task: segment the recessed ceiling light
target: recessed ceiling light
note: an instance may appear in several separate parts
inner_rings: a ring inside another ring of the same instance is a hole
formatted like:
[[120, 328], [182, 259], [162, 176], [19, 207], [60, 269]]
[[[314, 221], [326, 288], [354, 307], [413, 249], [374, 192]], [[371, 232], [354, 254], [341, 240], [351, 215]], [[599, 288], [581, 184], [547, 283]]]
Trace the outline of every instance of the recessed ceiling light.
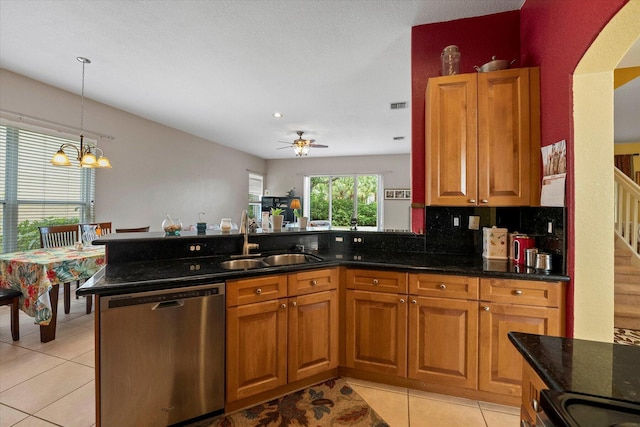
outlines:
[[282, 118], [283, 116], [283, 114], [278, 112], [276, 112], [271, 115], [275, 118]]

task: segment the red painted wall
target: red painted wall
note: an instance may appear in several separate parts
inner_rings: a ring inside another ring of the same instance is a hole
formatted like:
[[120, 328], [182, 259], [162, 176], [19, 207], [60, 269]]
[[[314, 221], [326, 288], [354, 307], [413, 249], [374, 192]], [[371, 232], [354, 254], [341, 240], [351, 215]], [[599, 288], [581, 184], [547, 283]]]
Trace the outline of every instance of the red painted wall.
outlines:
[[525, 66], [539, 65], [541, 84], [541, 137], [542, 147], [566, 138], [568, 155], [567, 204], [567, 235], [568, 273], [572, 280], [567, 291], [567, 335], [573, 337], [574, 317], [573, 303], [574, 287], [574, 226], [575, 204], [574, 200], [575, 188], [571, 165], [574, 161], [572, 75], [578, 63], [602, 29], [628, 0], [564, 0], [560, 1], [540, 0], [527, 0], [521, 9], [521, 48], [523, 61]]
[[[423, 204], [425, 195], [424, 104], [424, 94], [428, 78], [439, 75], [440, 53], [444, 47], [450, 44], [457, 44], [461, 51], [461, 72], [473, 72], [473, 65], [481, 65], [495, 55], [500, 59], [520, 58], [520, 66], [540, 66], [541, 86], [541, 137], [543, 147], [565, 138], [567, 144], [569, 169], [567, 183], [567, 235], [568, 273], [572, 280], [567, 293], [567, 335], [573, 336], [574, 252], [574, 231], [572, 218], [575, 214], [573, 165], [573, 118], [572, 75], [579, 61], [603, 28], [628, 0], [527, 0], [520, 11], [419, 26], [412, 28], [412, 203]], [[412, 230], [417, 231], [424, 228], [424, 214], [422, 208], [415, 208], [412, 217]]]
[[[425, 111], [425, 92], [428, 79], [440, 75], [440, 55], [444, 47], [454, 44], [458, 46], [461, 52], [460, 73], [468, 73], [475, 72], [473, 65], [481, 66], [495, 56], [499, 59], [520, 59], [520, 11], [513, 11], [497, 14], [413, 27], [411, 52], [412, 60], [412, 204], [425, 205], [425, 137], [424, 133]], [[414, 208], [412, 215], [412, 231], [419, 232], [424, 229], [424, 208]]]

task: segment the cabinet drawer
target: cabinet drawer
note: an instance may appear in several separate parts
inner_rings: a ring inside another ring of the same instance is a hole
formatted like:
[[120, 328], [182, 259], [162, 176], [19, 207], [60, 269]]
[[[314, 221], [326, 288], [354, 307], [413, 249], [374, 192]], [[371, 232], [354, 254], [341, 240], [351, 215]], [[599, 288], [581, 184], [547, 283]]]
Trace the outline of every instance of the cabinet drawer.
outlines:
[[306, 271], [288, 275], [288, 295], [290, 296], [306, 294], [316, 292], [329, 290], [337, 288], [338, 276], [336, 268]]
[[483, 279], [480, 280], [480, 299], [484, 301], [489, 301], [497, 303], [519, 304], [546, 307], [560, 307], [563, 300], [564, 287], [561, 282], [548, 282], [502, 279]]
[[355, 289], [394, 293], [407, 293], [407, 273], [375, 270], [369, 270], [349, 269], [346, 273], [346, 287], [350, 289]]
[[230, 307], [244, 304], [265, 301], [285, 297], [287, 296], [287, 275], [277, 275], [275, 276], [268, 276], [237, 280], [230, 280], [226, 282], [226, 306]]
[[445, 298], [451, 298], [473, 300], [478, 300], [479, 284], [479, 278], [475, 277], [431, 274], [409, 274], [409, 294], [416, 295]]

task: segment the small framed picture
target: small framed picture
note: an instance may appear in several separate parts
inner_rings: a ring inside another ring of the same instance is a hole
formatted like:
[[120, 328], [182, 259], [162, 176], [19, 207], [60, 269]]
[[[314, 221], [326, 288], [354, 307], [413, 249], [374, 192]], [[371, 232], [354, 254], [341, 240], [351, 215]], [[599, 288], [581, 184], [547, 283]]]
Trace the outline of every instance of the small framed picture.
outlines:
[[390, 200], [406, 200], [411, 198], [411, 190], [409, 189], [385, 189], [384, 192], [385, 199]]

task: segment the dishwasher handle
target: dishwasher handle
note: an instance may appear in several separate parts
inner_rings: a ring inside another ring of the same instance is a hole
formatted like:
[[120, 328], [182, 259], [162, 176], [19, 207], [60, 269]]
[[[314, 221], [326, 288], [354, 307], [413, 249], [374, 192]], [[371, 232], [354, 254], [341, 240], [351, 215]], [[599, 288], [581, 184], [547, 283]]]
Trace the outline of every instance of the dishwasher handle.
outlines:
[[173, 300], [171, 301], [166, 301], [158, 303], [154, 306], [153, 305], [152, 310], [166, 309], [173, 308], [178, 308], [184, 306], [184, 300]]

